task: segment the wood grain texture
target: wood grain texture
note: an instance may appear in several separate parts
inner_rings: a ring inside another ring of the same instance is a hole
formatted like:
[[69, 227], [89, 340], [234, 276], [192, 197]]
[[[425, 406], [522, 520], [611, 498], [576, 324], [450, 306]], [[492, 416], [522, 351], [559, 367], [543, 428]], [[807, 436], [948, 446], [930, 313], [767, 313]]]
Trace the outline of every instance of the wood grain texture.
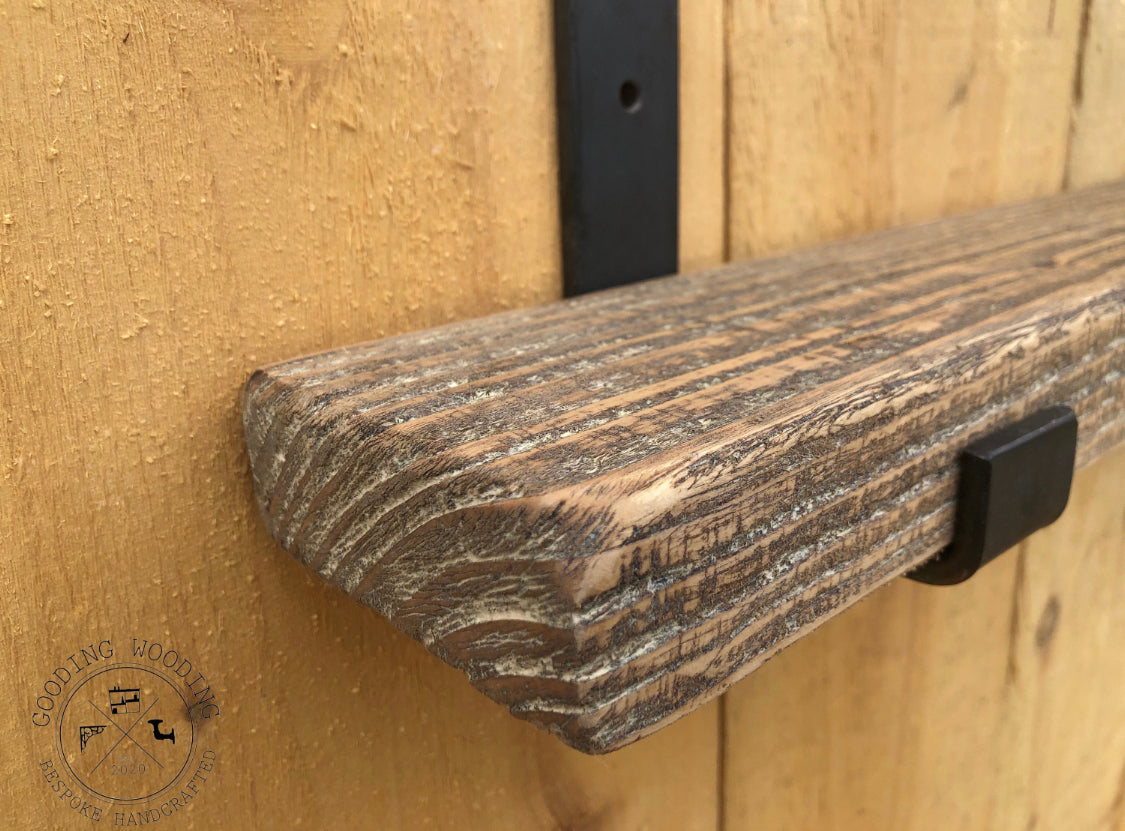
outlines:
[[[0, 726], [0, 804], [6, 829], [74, 828], [33, 774], [39, 750], [19, 711], [60, 655], [96, 631], [126, 638], [151, 626], [196, 653], [228, 707], [216, 727], [220, 766], [214, 788], [168, 828], [710, 829], [716, 826], [716, 703], [629, 749], [591, 760], [508, 716], [378, 616], [316, 580], [267, 539], [252, 503], [235, 400], [250, 366], [296, 354], [558, 297], [548, 5], [508, 2], [427, 7], [403, 2], [120, 2], [0, 2], [0, 398], [7, 423], [0, 435], [0, 688], [10, 716]], [[885, 801], [899, 794], [890, 828], [975, 828], [986, 809], [996, 828], [1123, 829], [1115, 590], [1125, 530], [1108, 523], [1121, 502], [1120, 452], [1080, 474], [1064, 526], [1032, 539], [1018, 594], [1013, 557], [993, 564], [963, 590], [937, 593], [896, 580], [724, 695], [725, 827], [878, 829]], [[863, 27], [862, 3], [771, 4], [775, 30], [731, 41], [734, 176], [723, 181], [718, 153], [685, 152], [687, 186], [731, 186], [732, 245], [740, 258], [895, 221], [1056, 190], [1062, 179], [1072, 74], [1066, 61], [1043, 60], [1053, 8], [1056, 32], [1076, 35], [1076, 3], [945, 4], [937, 16], [919, 4], [898, 4], [922, 22], [895, 49], [918, 60], [883, 70], [870, 93], [855, 76], [906, 29]], [[1068, 179], [1073, 185], [1123, 176], [1119, 137], [1107, 128], [1094, 143], [1084, 133], [1120, 118], [1120, 37], [1098, 27], [1119, 5], [1092, 0], [1085, 62], [1103, 61], [1104, 96], [1089, 73], [1072, 136]], [[681, 3], [681, 52], [712, 79], [724, 48], [711, 39], [718, 1]], [[840, 38], [838, 59], [781, 60], [772, 50], [799, 48], [809, 32], [790, 7], [818, 15]], [[973, 693], [1008, 664], [1005, 635], [1018, 602], [1018, 681], [1006, 696]], [[681, 137], [717, 113], [722, 89], [685, 89]], [[856, 104], [889, 85], [903, 86], [879, 135]], [[1048, 598], [1059, 591], [1058, 635], [1047, 653], [1032, 645]], [[795, 109], [783, 122], [741, 109], [747, 87]], [[714, 225], [684, 226], [698, 211], [680, 219], [685, 268], [707, 265], [683, 240], [714, 239]], [[875, 142], [880, 153], [851, 161], [832, 132], [845, 130], [848, 148]], [[891, 157], [898, 175], [892, 195], [879, 188]], [[728, 3], [727, 19], [745, 15], [766, 4]], [[852, 106], [831, 104], [838, 84], [850, 90]], [[1091, 539], [1098, 559], [1070, 566]], [[778, 738], [799, 719], [802, 730], [782, 749]]]
[[679, 159], [679, 272], [687, 272], [718, 265], [724, 261], [726, 186], [725, 146], [726, 124], [725, 77], [725, 53], [723, 47], [724, 0], [697, 0], [679, 5], [680, 88]]
[[609, 751], [645, 735], [718, 693], [778, 651], [878, 586], [940, 550], [950, 540], [958, 452], [968, 442], [1048, 404], [1068, 403], [1080, 418], [1080, 466], [1125, 438], [1125, 224], [1125, 183], [1070, 196], [933, 223], [698, 275], [676, 277], [291, 361], [256, 373], [247, 386], [243, 415], [259, 501], [270, 533], [298, 559], [426, 644], [489, 695], [583, 751]]
[[729, 256], [739, 259], [978, 207], [1052, 194], [1062, 187], [1081, 19], [1081, 3], [1034, 0], [992, 3], [959, 0], [943, 3], [939, 14], [928, 4], [883, 0], [825, 0], [819, 4], [728, 2], [727, 43], [729, 82]]
[[28, 720], [34, 694], [58, 662], [92, 637], [170, 639], [205, 672], [223, 708], [209, 735], [220, 761], [192, 809], [160, 823], [159, 828], [554, 829], [713, 828], [717, 811], [717, 711], [709, 708], [641, 747], [608, 759], [590, 759], [514, 719], [370, 610], [352, 603], [280, 552], [262, 528], [250, 486], [238, 400], [248, 372], [262, 362], [559, 297], [550, 5], [515, 2], [429, 6], [411, 2], [123, 2], [0, 2], [0, 433], [0, 696], [7, 703], [0, 733], [0, 826], [27, 831], [81, 827], [38, 775], [44, 743]]
[[[724, 695], [723, 826], [731, 831], [783, 831], [820, 827], [844, 831], [1031, 831], [1102, 831], [1125, 829], [1120, 645], [1121, 567], [1125, 543], [1125, 455], [1118, 449], [1078, 474], [1065, 517], [957, 588], [936, 589], [897, 579], [785, 652]], [[774, 131], [759, 121], [751, 98], [734, 96], [732, 143], [746, 160], [731, 181], [735, 250], [754, 251], [788, 239], [817, 240], [891, 221], [886, 203], [905, 216], [925, 216], [973, 205], [1122, 177], [1121, 131], [1114, 129], [1125, 109], [1120, 67], [1125, 29], [1105, 24], [1119, 16], [1120, 3], [949, 4], [939, 20], [920, 4], [897, 4], [897, 14], [917, 13], [913, 25], [869, 30], [839, 2], [802, 6], [820, 27], [833, 27], [842, 56], [829, 72], [822, 63], [778, 60], [785, 38], [750, 40], [744, 27], [730, 46], [758, 64], [741, 85], [802, 114]], [[864, 57], [889, 51], [905, 62], [882, 66], [909, 95], [895, 95], [893, 116], [892, 137], [859, 161], [839, 152], [819, 169], [827, 184], [810, 189], [800, 161], [764, 183], [781, 155], [838, 133], [860, 140], [875, 122], [817, 103], [871, 70]], [[799, 27], [796, 7], [776, 5], [781, 32]], [[1075, 65], [1045, 59], [1055, 38], [1074, 39], [1057, 47]], [[761, 203], [786, 211], [745, 221]], [[863, 176], [863, 170], [896, 172], [892, 189], [880, 175]], [[746, 17], [759, 12], [754, 4], [731, 4]], [[790, 210], [771, 194], [787, 194], [799, 202]]]
[[1081, 187], [1125, 176], [1125, 4], [1111, 0], [1084, 0], [1077, 64], [1073, 86], [1073, 105], [1066, 180], [1069, 187]]

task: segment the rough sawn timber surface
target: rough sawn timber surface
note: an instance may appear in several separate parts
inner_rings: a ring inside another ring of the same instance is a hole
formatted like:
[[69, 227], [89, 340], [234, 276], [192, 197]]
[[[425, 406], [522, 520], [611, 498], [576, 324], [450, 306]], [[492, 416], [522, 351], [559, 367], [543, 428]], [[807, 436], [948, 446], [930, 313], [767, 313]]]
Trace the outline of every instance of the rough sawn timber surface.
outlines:
[[770, 259], [659, 280], [306, 357], [257, 371], [245, 388], [244, 419], [257, 496], [271, 534], [298, 559], [466, 672], [481, 691], [583, 751], [616, 749], [689, 712], [839, 611], [940, 550], [951, 538], [958, 454], [968, 442], [1047, 405], [1068, 404], [1079, 415], [1079, 467], [1125, 438], [1125, 183], [882, 233]]

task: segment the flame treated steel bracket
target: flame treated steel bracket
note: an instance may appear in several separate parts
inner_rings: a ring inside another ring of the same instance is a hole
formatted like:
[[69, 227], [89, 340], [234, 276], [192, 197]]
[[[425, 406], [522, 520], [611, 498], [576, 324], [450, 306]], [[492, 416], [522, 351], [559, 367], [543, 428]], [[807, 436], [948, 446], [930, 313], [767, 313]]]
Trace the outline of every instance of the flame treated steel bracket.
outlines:
[[912, 580], [936, 585], [952, 585], [968, 579], [981, 567], [1061, 516], [1067, 504], [1076, 460], [1078, 425], [1075, 413], [1069, 407], [1056, 406], [1042, 410], [1019, 422], [997, 431], [968, 446], [962, 454], [953, 543], [938, 555], [907, 574]]
[[676, 272], [678, 261], [678, 0], [555, 0], [555, 28], [561, 211], [565, 291], [570, 296]]

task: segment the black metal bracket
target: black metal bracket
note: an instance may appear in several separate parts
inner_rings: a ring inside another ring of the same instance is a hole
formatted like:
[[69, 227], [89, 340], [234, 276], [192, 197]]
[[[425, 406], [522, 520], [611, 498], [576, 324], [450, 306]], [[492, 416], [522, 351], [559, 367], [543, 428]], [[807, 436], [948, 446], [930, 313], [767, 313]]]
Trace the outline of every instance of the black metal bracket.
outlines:
[[677, 272], [678, 261], [678, 0], [555, 0], [555, 45], [564, 283], [568, 296]]
[[1061, 516], [1068, 501], [1076, 458], [1077, 418], [1069, 407], [1057, 406], [1042, 410], [1019, 422], [996, 432], [970, 445], [963, 451], [953, 543], [938, 555], [907, 574], [912, 579], [931, 584], [949, 585], [965, 581], [982, 566], [1038, 530], [1051, 524]]

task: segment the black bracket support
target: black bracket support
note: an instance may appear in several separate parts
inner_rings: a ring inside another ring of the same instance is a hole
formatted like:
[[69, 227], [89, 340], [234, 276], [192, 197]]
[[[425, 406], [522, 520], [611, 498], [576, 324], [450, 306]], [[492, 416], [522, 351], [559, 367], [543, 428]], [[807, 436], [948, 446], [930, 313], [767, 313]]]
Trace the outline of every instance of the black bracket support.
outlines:
[[1019, 422], [996, 432], [968, 446], [963, 453], [953, 543], [938, 555], [907, 574], [911, 579], [930, 584], [949, 585], [965, 581], [983, 565], [1060, 517], [1068, 501], [1076, 458], [1077, 418], [1069, 407], [1057, 406], [1042, 410]]
[[678, 0], [555, 0], [555, 47], [564, 285], [568, 297], [678, 271]]

